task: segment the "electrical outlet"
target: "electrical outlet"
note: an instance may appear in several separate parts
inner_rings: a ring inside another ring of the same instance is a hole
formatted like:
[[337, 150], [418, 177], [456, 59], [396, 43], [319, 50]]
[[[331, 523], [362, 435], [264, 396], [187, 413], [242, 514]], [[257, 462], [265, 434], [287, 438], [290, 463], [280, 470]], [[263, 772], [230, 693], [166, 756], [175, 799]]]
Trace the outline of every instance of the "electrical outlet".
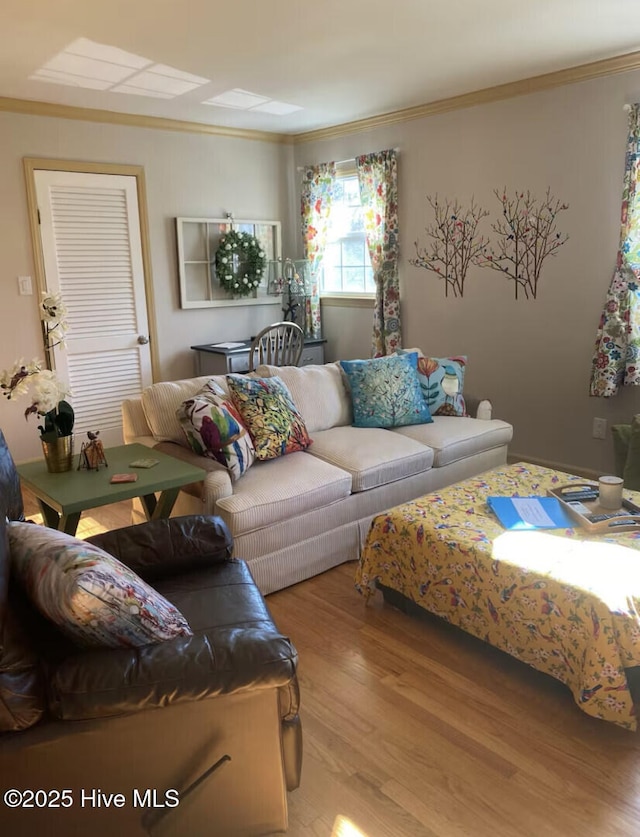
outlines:
[[603, 418], [593, 418], [593, 427], [592, 432], [593, 438], [602, 440], [606, 439], [607, 427], [607, 420]]

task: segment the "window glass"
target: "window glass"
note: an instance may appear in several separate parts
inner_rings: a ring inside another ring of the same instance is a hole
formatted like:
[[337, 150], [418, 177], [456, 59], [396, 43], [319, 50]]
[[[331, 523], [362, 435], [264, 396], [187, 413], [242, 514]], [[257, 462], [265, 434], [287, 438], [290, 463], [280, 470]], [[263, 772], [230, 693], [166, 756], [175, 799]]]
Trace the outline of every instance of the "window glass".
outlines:
[[363, 216], [357, 174], [337, 176], [331, 209], [330, 224], [327, 243], [320, 273], [321, 293], [328, 294], [352, 294], [375, 293], [372, 270], [365, 236]]

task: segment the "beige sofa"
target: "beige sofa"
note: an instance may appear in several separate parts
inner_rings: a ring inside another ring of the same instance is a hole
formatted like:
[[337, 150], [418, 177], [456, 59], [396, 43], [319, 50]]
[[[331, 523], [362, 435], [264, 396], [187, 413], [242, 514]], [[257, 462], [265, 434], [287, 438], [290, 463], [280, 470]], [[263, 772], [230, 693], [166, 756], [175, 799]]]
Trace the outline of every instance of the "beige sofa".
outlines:
[[[504, 421], [449, 416], [435, 417], [434, 423], [389, 429], [352, 427], [351, 399], [338, 363], [317, 366], [295, 367], [257, 367], [258, 376], [278, 375], [288, 387], [314, 441], [308, 450], [265, 462], [257, 462], [234, 484], [221, 464], [191, 452], [175, 413], [179, 405], [199, 390], [211, 376], [154, 384], [143, 391], [141, 398], [123, 402], [124, 435], [126, 443], [139, 442], [201, 466], [209, 472], [204, 481], [181, 490], [173, 514], [202, 513], [221, 515], [233, 535], [236, 555], [245, 558], [263, 595], [294, 584], [343, 562], [356, 559], [374, 514], [505, 462], [513, 427]], [[224, 375], [213, 378], [226, 390]]]

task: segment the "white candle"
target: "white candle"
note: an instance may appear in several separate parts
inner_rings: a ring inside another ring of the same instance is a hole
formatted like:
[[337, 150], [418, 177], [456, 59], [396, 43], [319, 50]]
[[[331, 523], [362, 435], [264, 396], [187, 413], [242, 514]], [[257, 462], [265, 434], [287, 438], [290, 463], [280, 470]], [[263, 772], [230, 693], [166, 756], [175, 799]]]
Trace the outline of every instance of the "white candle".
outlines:
[[599, 478], [599, 503], [603, 508], [610, 509], [619, 509], [622, 507], [623, 493], [623, 479], [616, 476], [603, 476]]

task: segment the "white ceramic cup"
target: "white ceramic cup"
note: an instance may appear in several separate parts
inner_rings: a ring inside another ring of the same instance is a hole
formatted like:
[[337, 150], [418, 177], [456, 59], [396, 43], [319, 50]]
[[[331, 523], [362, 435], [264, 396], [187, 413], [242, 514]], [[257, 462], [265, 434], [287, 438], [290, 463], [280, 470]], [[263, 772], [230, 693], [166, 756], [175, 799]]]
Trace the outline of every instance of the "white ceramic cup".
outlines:
[[603, 508], [615, 510], [620, 509], [622, 505], [624, 483], [622, 478], [615, 476], [607, 476], [599, 477], [599, 503]]

